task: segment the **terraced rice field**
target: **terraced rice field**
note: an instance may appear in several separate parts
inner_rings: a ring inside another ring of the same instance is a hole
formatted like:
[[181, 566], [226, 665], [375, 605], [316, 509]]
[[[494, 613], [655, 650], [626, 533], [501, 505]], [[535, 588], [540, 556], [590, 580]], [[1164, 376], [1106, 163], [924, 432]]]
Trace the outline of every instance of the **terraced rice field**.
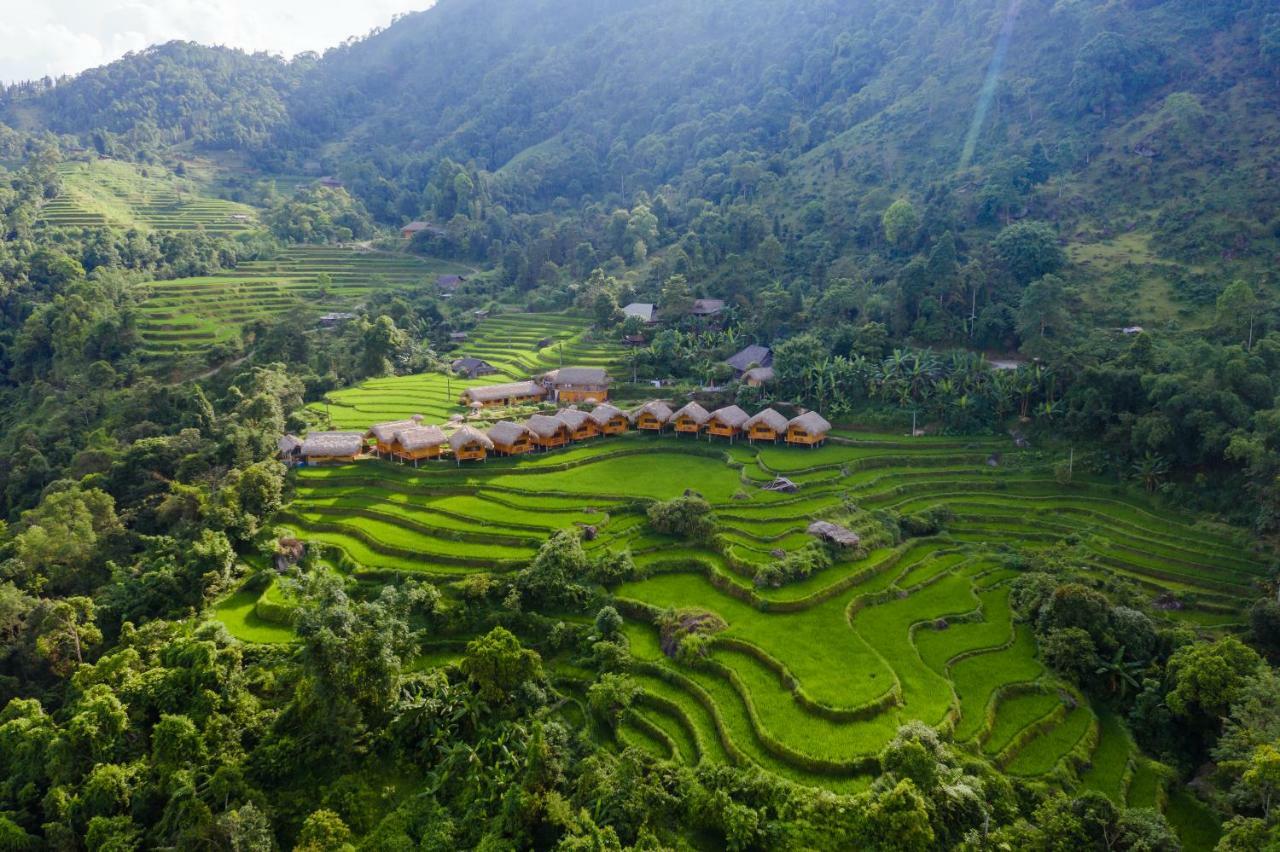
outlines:
[[[581, 523], [598, 528], [590, 549], [627, 549], [652, 575], [615, 588], [643, 695], [621, 733], [622, 740], [680, 762], [755, 764], [792, 780], [836, 790], [861, 790], [876, 767], [876, 755], [903, 721], [918, 719], [952, 731], [955, 739], [1020, 777], [1083, 785], [1132, 804], [1155, 803], [1159, 772], [1135, 753], [1123, 725], [1050, 676], [1037, 658], [1029, 628], [1012, 623], [1007, 587], [1015, 572], [1001, 564], [1000, 547], [1043, 547], [1071, 534], [1081, 543], [1090, 570], [1127, 576], [1154, 595], [1171, 588], [1191, 596], [1194, 612], [1223, 615], [1238, 611], [1264, 567], [1244, 548], [1241, 534], [1152, 507], [1144, 498], [1099, 481], [1059, 485], [1049, 472], [1002, 440], [907, 439], [846, 433], [819, 450], [720, 444], [634, 434], [582, 443], [564, 451], [461, 467], [451, 462], [429, 463], [418, 470], [376, 461], [298, 471], [296, 498], [282, 519], [305, 536], [344, 549], [369, 576], [412, 574], [447, 580], [478, 572], [502, 573], [520, 568], [553, 531]], [[807, 579], [775, 590], [753, 585], [755, 567], [806, 544], [805, 526], [815, 517], [839, 517], [847, 506], [912, 512], [947, 505], [956, 517], [942, 535], [873, 547]], [[675, 497], [691, 487], [711, 501], [721, 533], [713, 545], [693, 546], [654, 534], [642, 517], [645, 500]], [[692, 668], [662, 653], [654, 620], [666, 609], [689, 607], [713, 611], [727, 623], [704, 663]], [[342, 425], [357, 426], [423, 407], [417, 397], [402, 407], [390, 384], [344, 402]], [[782, 473], [801, 484], [796, 494], [772, 493], [757, 487]], [[997, 448], [1005, 455], [1001, 468], [989, 468], [984, 461]]]
[[52, 227], [79, 227], [108, 225], [125, 229], [154, 230], [202, 230], [212, 233], [229, 234], [257, 227], [258, 218], [254, 209], [246, 205], [203, 195], [195, 182], [178, 176], [161, 166], [96, 160], [88, 162], [66, 162], [57, 167], [63, 183], [63, 193], [45, 204], [40, 211], [39, 222]]
[[489, 380], [519, 380], [562, 366], [618, 368], [623, 358], [624, 349], [618, 342], [592, 339], [587, 320], [563, 314], [545, 313], [511, 313], [486, 319], [472, 332], [469, 339], [460, 349], [460, 354], [484, 359], [498, 369], [503, 378]]
[[[462, 267], [442, 261], [425, 261], [414, 256], [319, 246], [294, 246], [283, 250], [277, 258], [241, 263], [237, 268], [211, 276], [145, 283], [140, 328], [147, 354], [160, 357], [196, 353], [238, 337], [246, 323], [300, 309], [313, 316], [327, 311], [348, 309], [370, 294], [387, 289], [432, 288], [437, 274], [462, 271]], [[321, 291], [319, 275], [328, 274], [332, 282]]]

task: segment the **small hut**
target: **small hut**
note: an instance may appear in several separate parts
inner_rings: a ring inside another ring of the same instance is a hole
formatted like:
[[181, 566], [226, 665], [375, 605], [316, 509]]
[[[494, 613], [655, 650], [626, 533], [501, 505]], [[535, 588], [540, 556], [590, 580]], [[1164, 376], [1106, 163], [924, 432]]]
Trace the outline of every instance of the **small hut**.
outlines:
[[773, 367], [757, 367], [749, 369], [743, 373], [742, 380], [750, 387], [762, 387], [773, 382], [775, 374]]
[[426, 426], [416, 425], [402, 430], [395, 433], [393, 455], [402, 461], [412, 461], [417, 468], [419, 460], [440, 458], [443, 454], [447, 440], [442, 430], [436, 425]]
[[711, 414], [706, 423], [706, 429], [709, 441], [711, 436], [728, 437], [731, 441], [742, 432], [745, 423], [750, 419], [750, 415], [738, 406], [732, 405], [717, 410]]
[[711, 415], [698, 402], [690, 402], [674, 413], [671, 419], [677, 434], [692, 434], [696, 435], [701, 432]]
[[766, 408], [747, 420], [744, 426], [749, 440], [753, 443], [758, 440], [777, 442], [781, 438], [785, 436], [789, 424], [787, 418], [772, 408]]
[[860, 546], [860, 535], [842, 526], [826, 521], [814, 521], [807, 529], [808, 533], [840, 547], [852, 548]]
[[308, 464], [315, 464], [329, 462], [352, 462], [365, 450], [365, 433], [348, 431], [313, 432], [304, 439], [297, 454]]
[[534, 451], [536, 446], [533, 433], [526, 426], [510, 421], [503, 421], [493, 425], [488, 432], [488, 436], [492, 442], [495, 452], [508, 456], [519, 455]]
[[526, 381], [488, 386], [471, 387], [464, 391], [460, 400], [461, 404], [485, 407], [507, 406], [541, 401], [546, 394], [545, 388], [533, 381]]
[[485, 460], [489, 451], [494, 449], [493, 443], [488, 436], [471, 426], [463, 425], [449, 437], [448, 441], [454, 458], [459, 465], [464, 461]]
[[572, 440], [577, 441], [585, 440], [600, 436], [599, 427], [595, 422], [586, 412], [573, 408], [566, 408], [555, 415], [569, 428]]
[[815, 412], [808, 412], [792, 419], [788, 424], [785, 441], [789, 444], [816, 447], [823, 443], [832, 427], [827, 420]]
[[622, 434], [628, 430], [629, 423], [626, 413], [612, 405], [603, 404], [595, 407], [588, 415], [596, 425], [601, 434], [608, 436]]
[[672, 419], [672, 409], [663, 401], [651, 401], [633, 411], [630, 416], [631, 423], [638, 429], [642, 431], [661, 432]]
[[539, 414], [535, 414], [526, 421], [526, 427], [533, 433], [535, 442], [538, 447], [547, 450], [565, 446], [571, 439], [571, 433], [568, 425], [558, 417]]
[[366, 440], [371, 438], [376, 441], [375, 452], [379, 458], [384, 454], [392, 455], [396, 453], [395, 437], [398, 432], [418, 426], [424, 418], [420, 415], [415, 415], [411, 418], [402, 420], [381, 423], [373, 425], [365, 434]]
[[280, 460], [290, 467], [297, 462], [303, 441], [295, 435], [287, 434], [278, 439], [277, 447]]

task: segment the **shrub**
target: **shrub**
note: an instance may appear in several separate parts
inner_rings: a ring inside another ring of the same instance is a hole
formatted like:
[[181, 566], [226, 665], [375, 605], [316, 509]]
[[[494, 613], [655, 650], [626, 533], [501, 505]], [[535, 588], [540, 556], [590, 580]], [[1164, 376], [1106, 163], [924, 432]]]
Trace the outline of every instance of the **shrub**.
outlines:
[[755, 585], [776, 588], [808, 577], [831, 566], [833, 562], [829, 547], [820, 543], [814, 542], [799, 550], [792, 552], [768, 565], [760, 568], [754, 579]]
[[947, 523], [953, 519], [954, 513], [946, 506], [935, 506], [923, 511], [901, 517], [899, 523], [900, 528], [904, 537], [921, 537], [935, 535], [943, 531]]
[[702, 497], [695, 494], [687, 494], [670, 500], [653, 503], [648, 507], [647, 514], [650, 525], [657, 532], [696, 542], [707, 542], [714, 535], [715, 526], [711, 516], [711, 505]]

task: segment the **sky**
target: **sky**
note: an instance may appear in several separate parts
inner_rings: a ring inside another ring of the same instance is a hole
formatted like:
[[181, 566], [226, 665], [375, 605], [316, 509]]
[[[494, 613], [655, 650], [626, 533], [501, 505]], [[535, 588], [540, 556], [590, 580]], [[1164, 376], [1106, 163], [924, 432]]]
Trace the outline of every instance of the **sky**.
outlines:
[[291, 55], [308, 50], [322, 51], [354, 35], [364, 35], [374, 27], [387, 25], [394, 14], [426, 8], [433, 0], [0, 0], [0, 83], [79, 72], [111, 61], [130, 51], [176, 39]]

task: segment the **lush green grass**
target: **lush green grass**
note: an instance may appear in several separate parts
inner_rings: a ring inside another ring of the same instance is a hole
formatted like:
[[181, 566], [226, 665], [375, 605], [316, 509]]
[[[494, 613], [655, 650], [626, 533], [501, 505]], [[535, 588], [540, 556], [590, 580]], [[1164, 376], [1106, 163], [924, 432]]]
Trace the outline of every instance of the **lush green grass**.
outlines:
[[983, 744], [983, 751], [993, 757], [1008, 747], [1021, 732], [1059, 707], [1061, 703], [1056, 694], [1036, 691], [1010, 696], [999, 703], [991, 730]]
[[1094, 717], [1087, 704], [1080, 704], [1070, 711], [1061, 722], [1023, 747], [1006, 769], [1010, 774], [1024, 776], [1039, 776], [1050, 772], [1073, 747], [1083, 738], [1094, 723]]
[[1103, 709], [1098, 712], [1100, 727], [1100, 740], [1090, 759], [1090, 766], [1081, 776], [1083, 788], [1100, 792], [1123, 806], [1125, 795], [1124, 784], [1126, 771], [1134, 754], [1134, 746], [1122, 719], [1111, 710]]
[[1211, 808], [1202, 802], [1186, 789], [1179, 786], [1170, 793], [1165, 814], [1177, 834], [1186, 852], [1209, 852], [1215, 848], [1221, 836], [1222, 820]]
[[255, 606], [263, 593], [259, 590], [240, 589], [236, 591], [214, 604], [212, 611], [214, 616], [225, 625], [228, 631], [237, 638], [247, 642], [262, 643], [282, 643], [294, 641], [296, 638], [291, 628], [264, 620], [255, 613]]
[[955, 738], [959, 741], [969, 739], [981, 731], [986, 719], [986, 710], [993, 696], [1000, 687], [1006, 684], [1028, 682], [1040, 677], [1044, 669], [1035, 656], [1035, 640], [1027, 625], [1016, 625], [1015, 640], [1009, 647], [987, 653], [966, 657], [951, 666], [951, 681], [960, 701], [961, 718], [955, 729]]

